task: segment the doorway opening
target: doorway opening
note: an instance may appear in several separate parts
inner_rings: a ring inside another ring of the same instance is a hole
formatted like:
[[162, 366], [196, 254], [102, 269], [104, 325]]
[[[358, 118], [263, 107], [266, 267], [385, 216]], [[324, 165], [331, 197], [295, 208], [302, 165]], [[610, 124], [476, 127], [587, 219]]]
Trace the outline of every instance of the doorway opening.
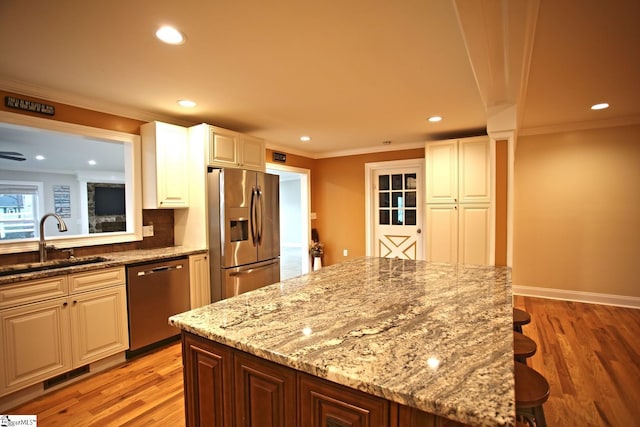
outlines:
[[310, 239], [310, 171], [306, 169], [268, 163], [266, 171], [280, 176], [280, 276], [282, 280], [308, 273], [310, 265], [308, 252]]

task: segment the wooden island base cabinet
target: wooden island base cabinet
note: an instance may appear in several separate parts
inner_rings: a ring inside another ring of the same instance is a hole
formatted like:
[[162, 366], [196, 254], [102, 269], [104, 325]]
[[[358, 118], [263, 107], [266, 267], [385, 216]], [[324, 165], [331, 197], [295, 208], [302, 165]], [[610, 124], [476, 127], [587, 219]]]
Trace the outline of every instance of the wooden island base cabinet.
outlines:
[[240, 426], [289, 427], [299, 426], [312, 427], [427, 427], [464, 426], [459, 423], [356, 390], [295, 370], [183, 331], [182, 335], [186, 420], [188, 426]]

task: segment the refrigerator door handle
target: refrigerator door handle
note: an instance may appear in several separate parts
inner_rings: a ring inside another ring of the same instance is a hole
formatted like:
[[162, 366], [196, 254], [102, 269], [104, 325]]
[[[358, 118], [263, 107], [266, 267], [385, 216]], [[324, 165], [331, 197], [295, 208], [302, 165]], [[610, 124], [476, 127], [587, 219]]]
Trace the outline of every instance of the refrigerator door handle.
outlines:
[[234, 277], [246, 275], [251, 274], [257, 271], [268, 268], [272, 268], [272, 267], [274, 263], [270, 263], [270, 264], [252, 268], [244, 270], [233, 272], [229, 274], [230, 277]]
[[259, 185], [256, 191], [258, 196], [258, 200], [257, 215], [259, 218], [257, 226], [258, 228], [258, 244], [260, 245], [262, 244], [263, 230], [264, 226], [263, 222], [264, 216], [264, 203], [262, 191]]
[[256, 187], [252, 187], [251, 196], [249, 216], [250, 216], [250, 227], [251, 235], [253, 246], [257, 246], [258, 239], [256, 225], [256, 214], [255, 216], [256, 209], [257, 199], [256, 201], [257, 195]]

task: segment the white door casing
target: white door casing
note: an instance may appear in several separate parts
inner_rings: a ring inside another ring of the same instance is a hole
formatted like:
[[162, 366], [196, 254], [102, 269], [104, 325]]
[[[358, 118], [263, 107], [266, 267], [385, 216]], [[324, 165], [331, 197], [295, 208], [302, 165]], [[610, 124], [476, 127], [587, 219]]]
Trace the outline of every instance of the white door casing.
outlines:
[[372, 256], [407, 259], [424, 259], [424, 241], [422, 232], [423, 224], [423, 184], [424, 180], [423, 159], [406, 160], [371, 163], [365, 164], [366, 198], [366, 254]]

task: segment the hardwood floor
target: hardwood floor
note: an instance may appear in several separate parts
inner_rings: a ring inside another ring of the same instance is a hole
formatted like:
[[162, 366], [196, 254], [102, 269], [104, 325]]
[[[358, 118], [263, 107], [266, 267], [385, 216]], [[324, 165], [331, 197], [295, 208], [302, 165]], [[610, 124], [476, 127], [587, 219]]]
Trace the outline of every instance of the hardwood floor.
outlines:
[[[533, 321], [524, 327], [524, 333], [538, 342], [538, 353], [529, 360], [529, 364], [547, 378], [551, 386], [551, 395], [544, 408], [548, 426], [625, 426], [639, 425], [640, 414], [640, 310], [516, 296], [513, 305], [529, 312]], [[9, 414], [38, 414], [38, 426], [117, 426], [184, 425], [181, 353], [180, 343], [176, 343], [155, 352], [130, 361], [121, 366], [81, 381], [8, 411]]]
[[122, 365], [80, 381], [24, 404], [6, 412], [10, 414], [36, 414], [38, 418], [38, 426], [148, 426], [156, 425], [185, 426], [181, 350], [180, 340], [155, 352], [133, 359]]
[[530, 324], [523, 327], [524, 334], [535, 340], [538, 345], [538, 352], [529, 360], [529, 365], [544, 375], [550, 383], [550, 399], [543, 405], [548, 426], [640, 426], [640, 310], [635, 309], [516, 296], [513, 305], [531, 313], [532, 320]]

